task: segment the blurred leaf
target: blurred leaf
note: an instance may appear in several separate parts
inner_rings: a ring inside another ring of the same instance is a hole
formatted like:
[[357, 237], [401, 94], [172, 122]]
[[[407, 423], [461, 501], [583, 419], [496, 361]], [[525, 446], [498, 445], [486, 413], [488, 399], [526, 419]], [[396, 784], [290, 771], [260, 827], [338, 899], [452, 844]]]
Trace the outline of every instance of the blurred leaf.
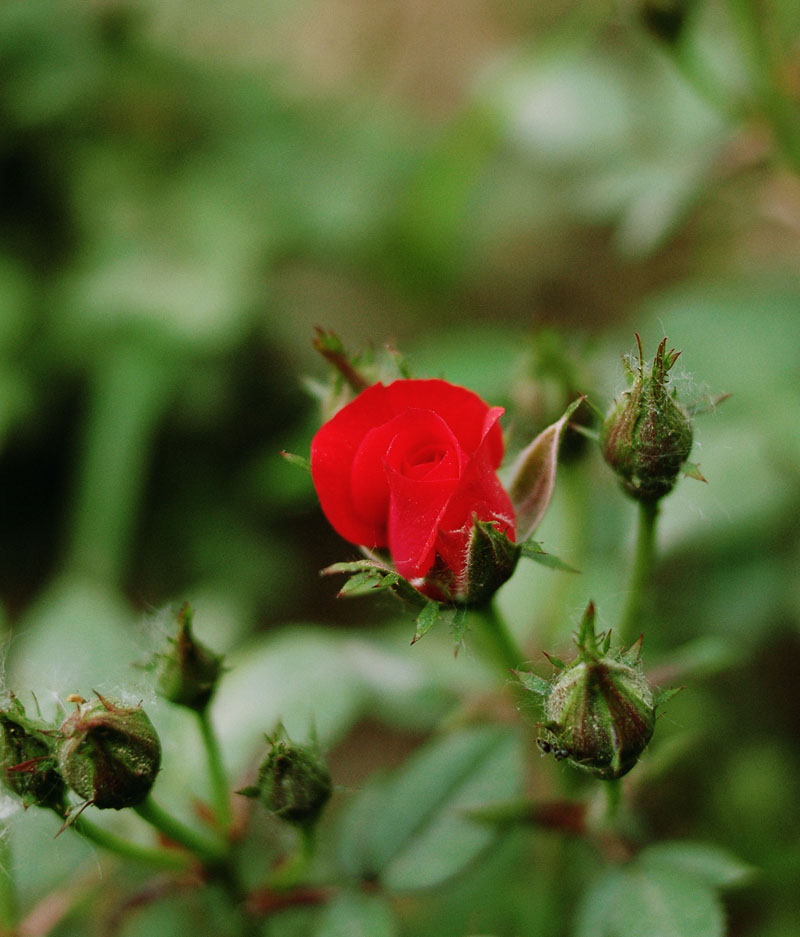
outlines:
[[705, 881], [699, 881], [688, 871], [665, 866], [650, 867], [638, 859], [621, 869], [613, 869], [598, 879], [585, 894], [579, 906], [574, 937], [723, 937], [725, 926], [723, 911], [714, 889]]
[[651, 846], [644, 850], [638, 860], [644, 868], [653, 870], [672, 869], [684, 872], [694, 879], [699, 879], [708, 884], [720, 888], [733, 887], [746, 883], [755, 873], [753, 867], [743, 862], [726, 850], [713, 844], [689, 842], [663, 842]]
[[344, 891], [329, 902], [319, 920], [313, 937], [395, 937], [398, 932], [398, 926], [386, 897], [379, 894], [367, 894], [358, 892]]
[[611, 924], [613, 915], [619, 899], [619, 891], [625, 877], [620, 869], [614, 868], [597, 877], [585, 891], [578, 904], [573, 933], [573, 937], [616, 937], [616, 933]]
[[481, 727], [461, 731], [434, 740], [410, 758], [395, 774], [373, 782], [358, 796], [344, 818], [340, 841], [340, 859], [348, 874], [360, 878], [379, 877], [386, 888], [400, 891], [431, 887], [457, 873], [489, 846], [495, 837], [495, 832], [466, 818], [464, 810], [520, 794], [522, 780], [522, 760], [515, 734], [501, 727]]
[[613, 912], [614, 927], [613, 932], [617, 937], [722, 937], [726, 928], [723, 910], [714, 890], [688, 873], [666, 868], [647, 869], [643, 863], [636, 863], [626, 869], [617, 892], [617, 905]]

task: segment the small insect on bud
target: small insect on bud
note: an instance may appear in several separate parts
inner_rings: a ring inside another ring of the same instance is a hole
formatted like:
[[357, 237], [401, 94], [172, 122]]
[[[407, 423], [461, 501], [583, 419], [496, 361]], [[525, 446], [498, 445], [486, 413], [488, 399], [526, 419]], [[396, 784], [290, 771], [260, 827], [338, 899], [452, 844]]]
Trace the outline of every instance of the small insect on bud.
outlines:
[[150, 792], [160, 767], [161, 749], [159, 738], [149, 718], [139, 706], [131, 708], [98, 695], [97, 699], [80, 703], [77, 709], [62, 723], [57, 749], [60, 772], [70, 788], [82, 798], [100, 808], [120, 809], [140, 804]]
[[332, 793], [332, 783], [330, 773], [315, 744], [304, 746], [295, 744], [283, 735], [283, 731], [279, 728], [274, 737], [267, 736], [269, 749], [259, 769], [257, 784], [239, 791], [243, 795], [259, 799], [266, 809], [282, 819], [300, 826], [309, 826], [315, 823]]
[[551, 684], [531, 674], [517, 674], [524, 686], [544, 697], [545, 721], [542, 725], [542, 736], [538, 741], [541, 751], [604, 780], [617, 779], [630, 771], [651, 739], [655, 725], [656, 698], [641, 668], [639, 658], [641, 639], [625, 652], [610, 654], [610, 633], [597, 636], [594, 628], [595, 608], [591, 602], [584, 615], [577, 641], [578, 655], [569, 665], [553, 660], [562, 670]]
[[170, 638], [168, 650], [157, 657], [157, 686], [160, 694], [172, 702], [200, 712], [208, 705], [222, 671], [222, 657], [216, 654], [196, 639], [191, 630], [193, 612], [188, 603], [183, 605], [178, 614], [178, 632], [174, 638]]
[[617, 474], [625, 491], [639, 501], [656, 501], [671, 491], [691, 450], [693, 437], [690, 419], [668, 388], [668, 374], [681, 352], [666, 351], [666, 337], [660, 344], [656, 355], [647, 370], [644, 363], [641, 342], [637, 333], [636, 337], [639, 348], [639, 363], [632, 387], [621, 395], [604, 421], [601, 434], [601, 445], [604, 458]]
[[58, 772], [53, 739], [43, 728], [27, 717], [24, 708], [19, 700], [12, 696], [7, 705], [0, 709], [0, 765], [5, 786], [22, 800], [24, 807], [37, 806], [55, 809], [60, 814], [64, 812], [65, 786]]

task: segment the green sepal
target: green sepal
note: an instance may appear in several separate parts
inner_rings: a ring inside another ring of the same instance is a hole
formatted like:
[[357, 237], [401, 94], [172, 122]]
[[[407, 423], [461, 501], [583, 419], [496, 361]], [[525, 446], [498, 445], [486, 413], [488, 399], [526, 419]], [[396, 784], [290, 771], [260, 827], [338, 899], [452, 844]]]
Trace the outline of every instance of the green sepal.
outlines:
[[551, 690], [551, 683], [543, 678], [531, 672], [517, 671], [512, 671], [525, 689], [538, 695], [546, 699], [549, 695]]
[[702, 474], [697, 463], [685, 462], [681, 473], [686, 477], [694, 479], [701, 482], [707, 483], [707, 479]]
[[415, 620], [416, 630], [411, 642], [412, 645], [422, 638], [437, 623], [441, 616], [442, 612], [442, 608], [441, 604], [431, 599], [423, 608]]
[[654, 705], [657, 708], [665, 704], [686, 687], [680, 686], [675, 688], [670, 688], [662, 690], [654, 690]]
[[521, 556], [528, 559], [550, 568], [567, 572], [577, 573], [580, 571], [569, 565], [552, 554], [545, 552], [540, 543], [532, 539], [528, 539], [519, 545]]
[[467, 619], [468, 611], [465, 606], [458, 606], [453, 609], [451, 623], [451, 628], [453, 636], [456, 654], [462, 644], [467, 630]]
[[405, 579], [392, 569], [375, 560], [364, 559], [356, 561], [335, 563], [321, 571], [321, 575], [350, 574], [350, 578], [339, 591], [338, 597], [353, 597], [372, 593], [376, 591], [389, 590], [402, 599], [419, 608], [423, 608], [428, 600], [423, 596]]
[[310, 459], [306, 457], [297, 454], [282, 450], [281, 455], [286, 462], [304, 470], [310, 474], [311, 472], [311, 466]]

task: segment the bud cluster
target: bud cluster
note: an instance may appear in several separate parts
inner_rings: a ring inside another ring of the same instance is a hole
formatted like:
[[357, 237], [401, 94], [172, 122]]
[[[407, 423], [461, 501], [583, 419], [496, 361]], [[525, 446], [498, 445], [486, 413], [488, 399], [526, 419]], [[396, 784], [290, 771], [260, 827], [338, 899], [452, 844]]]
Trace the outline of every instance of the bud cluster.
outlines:
[[120, 809], [138, 804], [148, 795], [159, 770], [161, 750], [159, 739], [148, 717], [140, 707], [129, 707], [97, 694], [97, 699], [89, 701], [75, 695], [69, 699], [79, 705], [59, 726], [30, 719], [18, 699], [12, 695], [0, 712], [0, 762], [3, 780], [8, 790], [20, 798], [24, 806], [38, 806], [52, 809], [62, 817], [68, 814], [67, 791], [71, 790], [86, 803], [102, 808]]

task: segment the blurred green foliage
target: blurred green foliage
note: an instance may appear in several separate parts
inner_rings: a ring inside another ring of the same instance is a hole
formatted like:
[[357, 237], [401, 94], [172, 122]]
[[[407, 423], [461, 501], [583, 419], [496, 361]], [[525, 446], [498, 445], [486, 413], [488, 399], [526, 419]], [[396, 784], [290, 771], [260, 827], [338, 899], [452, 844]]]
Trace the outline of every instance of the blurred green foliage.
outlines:
[[[253, 769], [258, 740], [281, 719], [294, 738], [316, 730], [346, 784], [329, 825], [352, 831], [380, 798], [407, 797], [402, 781], [421, 767], [482, 801], [498, 770], [504, 797], [522, 784], [522, 769], [508, 736], [452, 736], [478, 764], [470, 776], [445, 748], [420, 749], [391, 785], [364, 780], [412, 749], [465, 699], [479, 706], [495, 684], [468, 647], [456, 660], [436, 630], [411, 649], [412, 619], [389, 601], [340, 603], [317, 569], [355, 554], [323, 524], [307, 476], [280, 460], [281, 448], [305, 454], [318, 417], [300, 379], [325, 375], [311, 348], [312, 325], [334, 329], [351, 345], [396, 343], [417, 375], [447, 376], [506, 406], [510, 449], [518, 449], [582, 391], [602, 410], [621, 386], [620, 352], [631, 351], [636, 328], [650, 347], [664, 334], [682, 352], [677, 383], [684, 401], [733, 394], [720, 409], [698, 418], [694, 455], [709, 485], [683, 480], [664, 505], [655, 593], [645, 622], [645, 662], [667, 683], [687, 683], [661, 720], [635, 789], [646, 832], [661, 841], [619, 872], [583, 843], [526, 831], [504, 835], [482, 862], [469, 862], [489, 836], [437, 811], [436, 793], [399, 813], [463, 846], [432, 872], [425, 838], [391, 824], [400, 845], [374, 872], [398, 877], [395, 899], [345, 890], [324, 908], [290, 910], [270, 921], [269, 935], [519, 934], [629, 937], [653, 908], [626, 896], [648, 868], [678, 919], [654, 924], [653, 935], [684, 933], [689, 906], [703, 908], [698, 937], [724, 931], [714, 888], [739, 884], [747, 865], [757, 873], [726, 902], [730, 934], [785, 937], [797, 927], [800, 622], [800, 483], [800, 58], [800, 7], [792, 0], [633, 0], [629, 3], [364, 3], [149, 0], [4, 0], [0, 12], [0, 616], [8, 634], [6, 683], [54, 710], [56, 693], [126, 690], [147, 700], [166, 746], [158, 796], [179, 811], [208, 790], [184, 768], [203, 759], [184, 714], [156, 704], [141, 665], [163, 627], [159, 608], [190, 599], [200, 639], [230, 656], [213, 712], [234, 779]], [[589, 596], [608, 627], [622, 605], [634, 514], [593, 449], [575, 441], [538, 540], [583, 573], [577, 578], [528, 564], [500, 593], [503, 611], [530, 652], [564, 649]], [[57, 888], [70, 898], [47, 934], [228, 932], [227, 910], [213, 889], [135, 908], [126, 902], [146, 878], [112, 871], [100, 883], [96, 854], [31, 812], [9, 816], [11, 859], [27, 914]], [[536, 761], [525, 784], [580, 786], [565, 767]], [[343, 855], [320, 858], [320, 874], [344, 874], [364, 856], [345, 845]], [[133, 838], [142, 834], [134, 819], [101, 819]], [[442, 880], [460, 875], [419, 894], [420, 875]], [[580, 905], [574, 896], [587, 877], [596, 883]], [[671, 841], [712, 843], [705, 854]], [[499, 762], [480, 760], [494, 745]]]

